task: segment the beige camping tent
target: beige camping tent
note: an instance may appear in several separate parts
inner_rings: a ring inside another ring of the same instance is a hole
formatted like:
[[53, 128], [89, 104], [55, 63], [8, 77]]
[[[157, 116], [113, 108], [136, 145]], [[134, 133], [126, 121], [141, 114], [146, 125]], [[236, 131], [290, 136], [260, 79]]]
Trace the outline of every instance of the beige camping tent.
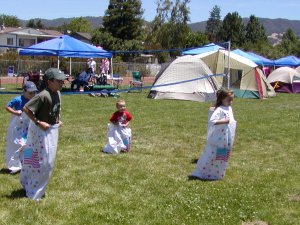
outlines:
[[[234, 89], [235, 94], [237, 97], [248, 98], [265, 98], [272, 97], [276, 95], [274, 90], [265, 77], [261, 69], [255, 63], [250, 60], [246, 58], [229, 51], [220, 49], [215, 51], [206, 52], [195, 56], [203, 60], [208, 66], [214, 74], [228, 73], [228, 68], [230, 68], [230, 88]], [[223, 87], [227, 87], [228, 82], [227, 77], [217, 77], [218, 82], [222, 84]], [[230, 59], [229, 63], [228, 61], [229, 57]]]
[[159, 72], [153, 85], [148, 96], [149, 98], [158, 99], [172, 99], [189, 100], [202, 102], [205, 101], [213, 101], [216, 97], [215, 93], [220, 87], [214, 76], [208, 76], [213, 74], [207, 66], [199, 57], [193, 56], [180, 56]]

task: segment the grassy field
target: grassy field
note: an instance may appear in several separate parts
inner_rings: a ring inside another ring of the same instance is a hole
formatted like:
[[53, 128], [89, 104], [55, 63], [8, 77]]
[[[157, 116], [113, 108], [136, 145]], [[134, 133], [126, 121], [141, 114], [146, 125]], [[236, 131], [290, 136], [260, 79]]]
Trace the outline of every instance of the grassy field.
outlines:
[[[55, 168], [44, 199], [38, 202], [25, 198], [18, 179], [20, 175], [9, 175], [2, 169], [0, 175], [0, 224], [141, 224], [188, 224], [253, 224], [259, 220], [263, 224], [299, 224], [300, 218], [300, 134], [300, 95], [279, 94], [276, 98], [265, 100], [235, 99], [233, 104], [234, 114], [238, 124], [236, 139], [224, 181], [208, 182], [188, 180], [188, 176], [194, 170], [196, 161], [205, 145], [207, 114], [210, 103], [201, 103], [186, 101], [162, 100], [146, 99], [147, 92], [120, 94], [126, 100], [128, 109], [134, 116], [131, 126], [133, 134], [132, 152], [128, 154], [112, 155], [102, 154], [101, 149], [105, 145], [108, 119], [115, 109], [115, 98], [95, 98], [84, 95], [63, 95], [62, 120], [64, 124], [60, 131], [59, 143]], [[0, 162], [1, 168], [5, 168], [5, 136], [10, 116], [3, 109], [1, 113], [0, 148], [1, 155]], [[15, 95], [0, 95], [2, 107]]]

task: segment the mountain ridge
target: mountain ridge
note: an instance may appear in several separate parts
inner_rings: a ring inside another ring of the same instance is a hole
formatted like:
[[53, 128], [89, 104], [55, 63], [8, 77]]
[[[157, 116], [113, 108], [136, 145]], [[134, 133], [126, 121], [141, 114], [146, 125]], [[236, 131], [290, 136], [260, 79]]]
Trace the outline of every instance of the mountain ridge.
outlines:
[[[275, 19], [263, 18], [258, 18], [260, 23], [264, 26], [266, 33], [267, 37], [273, 34], [274, 33], [283, 33], [289, 28], [291, 28], [297, 36], [300, 36], [300, 20], [291, 20], [280, 18]], [[201, 21], [203, 22], [198, 22], [189, 24], [190, 28], [194, 31], [205, 31], [206, 23], [206, 21]], [[249, 18], [242, 18], [244, 25], [248, 24]]]
[[[261, 23], [265, 28], [266, 34], [268, 36], [272, 35], [274, 33], [282, 34], [283, 33], [289, 28], [293, 30], [296, 35], [300, 37], [300, 20], [292, 20], [280, 18], [275, 19], [263, 18], [258, 18]], [[50, 19], [34, 18], [35, 21], [39, 19], [40, 19], [42, 23], [45, 27], [49, 27], [53, 28], [64, 25], [65, 24], [69, 24], [74, 17], [70, 18], [59, 18], [48, 20]], [[99, 16], [100, 17], [85, 16], [87, 17], [81, 17], [88, 20], [91, 24], [93, 29], [94, 29], [101, 26], [103, 21], [103, 17]], [[190, 23], [188, 24], [192, 31], [205, 31], [206, 23], [206, 21], [202, 21], [200, 22]], [[28, 20], [20, 20], [22, 27], [25, 27], [28, 22]], [[243, 18], [243, 23], [246, 25], [249, 20], [249, 18]]]

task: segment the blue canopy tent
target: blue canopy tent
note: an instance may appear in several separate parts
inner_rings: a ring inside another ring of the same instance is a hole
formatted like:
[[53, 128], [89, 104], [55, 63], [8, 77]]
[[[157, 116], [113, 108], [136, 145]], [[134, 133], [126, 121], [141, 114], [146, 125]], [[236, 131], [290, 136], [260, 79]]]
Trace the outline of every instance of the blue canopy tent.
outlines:
[[112, 58], [112, 53], [108, 52], [104, 50], [76, 39], [67, 35], [65, 35], [46, 41], [45, 41], [26, 48], [21, 49], [19, 52], [20, 55], [41, 56], [56, 56], [67, 57], [88, 58], [92, 57], [95, 58]]
[[[42, 56], [58, 56], [58, 69], [59, 67], [59, 57], [70, 57], [70, 63], [72, 57], [81, 58], [112, 58], [112, 53], [106, 51], [102, 49], [86, 43], [78, 40], [74, 38], [67, 35], [65, 35], [46, 41], [42, 42], [26, 48], [19, 50], [19, 55]], [[71, 73], [71, 67], [70, 70]]]
[[292, 67], [290, 66], [295, 67], [296, 67], [300, 65], [300, 59], [295, 56], [285, 56], [287, 57], [280, 58], [276, 60], [274, 60], [275, 66], [280, 67], [285, 66]]
[[238, 49], [231, 51], [250, 60], [257, 64], [257, 65], [262, 66], [273, 66], [274, 64], [274, 62], [273, 61], [258, 55], [254, 53], [249, 52], [245, 52], [239, 49]]
[[258, 65], [258, 63], [256, 62], [262, 63], [261, 60], [260, 60], [257, 58], [239, 49], [236, 49], [231, 52], [233, 52], [250, 60]]
[[[274, 66], [274, 60], [271, 60], [255, 53], [251, 52], [247, 52], [248, 54], [253, 56], [261, 60], [262, 62], [262, 66]], [[257, 62], [256, 64], [258, 64]]]
[[206, 45], [205, 45], [201, 47], [189, 50], [182, 52], [182, 55], [196, 55], [208, 52], [220, 50], [218, 49], [224, 49], [224, 48], [220, 46], [213, 43], [211, 43]]

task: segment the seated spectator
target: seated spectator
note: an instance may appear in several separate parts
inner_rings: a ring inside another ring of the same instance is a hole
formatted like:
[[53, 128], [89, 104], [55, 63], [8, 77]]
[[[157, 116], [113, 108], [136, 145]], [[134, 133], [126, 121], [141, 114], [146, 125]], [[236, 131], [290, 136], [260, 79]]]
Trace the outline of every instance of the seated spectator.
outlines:
[[71, 91], [74, 91], [74, 86], [76, 83], [76, 91], [80, 91], [79, 90], [81, 86], [83, 87], [87, 85], [88, 85], [88, 83], [92, 77], [93, 76], [93, 72], [92, 74], [89, 67], [87, 70], [86, 68], [86, 71], [81, 72], [77, 78], [76, 79], [72, 81], [71, 86]]
[[104, 74], [97, 75], [97, 74], [94, 76], [96, 80], [96, 84], [101, 85], [107, 85], [107, 76]]
[[40, 72], [31, 72], [33, 71], [26, 73], [22, 76], [24, 76], [24, 85], [26, 81], [29, 81], [33, 82], [39, 91], [41, 90], [40, 85], [41, 87]]

